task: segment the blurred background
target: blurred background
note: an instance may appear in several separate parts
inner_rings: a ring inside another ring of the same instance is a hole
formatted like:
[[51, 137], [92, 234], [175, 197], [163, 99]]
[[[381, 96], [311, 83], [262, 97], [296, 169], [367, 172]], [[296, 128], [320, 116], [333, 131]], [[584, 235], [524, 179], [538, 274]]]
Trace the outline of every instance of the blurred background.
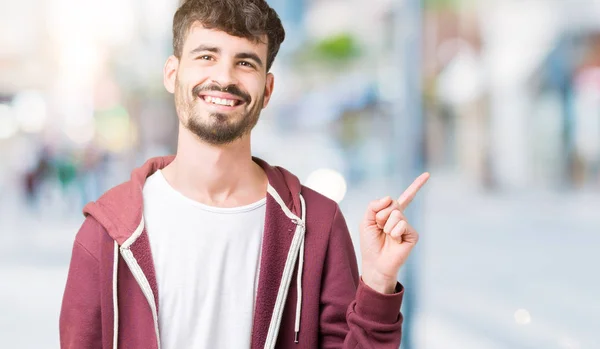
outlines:
[[[421, 171], [431, 171], [432, 178], [407, 213], [423, 237], [400, 276], [408, 290], [403, 310], [406, 318], [403, 349], [472, 349], [521, 348], [568, 349], [600, 348], [599, 254], [600, 234], [600, 0], [269, 0], [283, 21], [288, 35], [272, 70], [276, 77], [273, 101], [263, 113], [253, 137], [255, 155], [292, 170], [307, 185], [338, 201], [358, 246], [357, 226], [369, 200], [385, 195], [398, 195]], [[58, 348], [58, 318], [73, 239], [83, 219], [82, 206], [129, 177], [131, 169], [142, 164], [148, 157], [173, 153], [178, 131], [172, 96], [162, 88], [162, 66], [171, 52], [171, 22], [178, 0], [28, 0], [20, 1], [0, 0], [0, 337], [3, 348]]]

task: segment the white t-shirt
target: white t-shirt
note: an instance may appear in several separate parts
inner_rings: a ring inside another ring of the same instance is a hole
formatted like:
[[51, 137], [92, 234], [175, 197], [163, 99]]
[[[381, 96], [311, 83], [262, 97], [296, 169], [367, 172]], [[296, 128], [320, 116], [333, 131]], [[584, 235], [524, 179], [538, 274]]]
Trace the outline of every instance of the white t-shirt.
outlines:
[[193, 348], [198, 349], [237, 349], [250, 347], [255, 296], [267, 198], [246, 206], [233, 208], [220, 208], [204, 205], [186, 197], [171, 187], [161, 172], [157, 171], [147, 179], [143, 191], [145, 224], [149, 236], [156, 272], [159, 294], [159, 325], [161, 347], [165, 349]]

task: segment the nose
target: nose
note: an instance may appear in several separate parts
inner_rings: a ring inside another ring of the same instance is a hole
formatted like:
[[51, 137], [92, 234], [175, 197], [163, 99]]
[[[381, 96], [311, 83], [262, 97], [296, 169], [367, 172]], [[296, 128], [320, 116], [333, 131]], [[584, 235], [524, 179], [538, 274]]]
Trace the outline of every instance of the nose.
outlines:
[[224, 88], [231, 85], [236, 85], [238, 81], [237, 81], [233, 67], [229, 63], [223, 62], [220, 64], [215, 65], [211, 78], [212, 81], [217, 84]]

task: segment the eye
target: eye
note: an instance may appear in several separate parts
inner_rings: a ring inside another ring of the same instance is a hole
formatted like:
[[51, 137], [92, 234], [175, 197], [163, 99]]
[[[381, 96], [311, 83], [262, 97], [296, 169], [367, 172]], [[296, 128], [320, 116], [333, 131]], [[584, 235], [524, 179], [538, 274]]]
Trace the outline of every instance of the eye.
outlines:
[[243, 61], [239, 62], [240, 65], [245, 66], [251, 68], [255, 68], [255, 66], [251, 63], [247, 61]]
[[213, 58], [212, 56], [208, 55], [204, 55], [197, 57], [197, 59], [202, 60], [212, 60]]

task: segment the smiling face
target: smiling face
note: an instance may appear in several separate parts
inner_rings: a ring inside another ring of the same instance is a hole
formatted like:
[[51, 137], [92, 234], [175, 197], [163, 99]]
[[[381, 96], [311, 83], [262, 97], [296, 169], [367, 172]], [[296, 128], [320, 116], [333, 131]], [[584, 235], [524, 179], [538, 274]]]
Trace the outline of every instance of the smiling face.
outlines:
[[165, 66], [164, 76], [165, 88], [175, 95], [175, 104], [180, 123], [202, 140], [210, 144], [217, 145], [228, 144], [249, 134], [258, 121], [261, 110], [268, 104], [273, 87], [273, 75], [266, 71], [267, 50], [266, 35], [260, 43], [243, 38], [230, 35], [222, 31], [204, 28], [200, 23], [196, 22], [191, 27], [183, 46], [180, 59], [170, 56]]

